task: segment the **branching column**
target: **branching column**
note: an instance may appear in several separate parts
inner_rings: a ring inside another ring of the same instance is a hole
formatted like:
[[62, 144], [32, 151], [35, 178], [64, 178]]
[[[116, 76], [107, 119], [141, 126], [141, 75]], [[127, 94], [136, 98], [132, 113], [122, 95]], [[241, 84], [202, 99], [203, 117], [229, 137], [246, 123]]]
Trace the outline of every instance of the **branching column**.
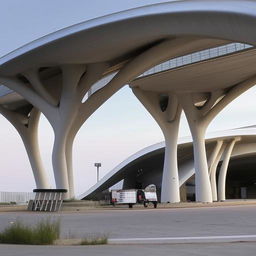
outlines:
[[177, 145], [179, 126], [181, 112], [181, 108], [178, 103], [176, 95], [169, 94], [165, 96], [161, 99], [161, 95], [159, 93], [144, 91], [138, 88], [133, 88], [132, 90], [136, 96], [156, 121], [160, 127], [164, 135], [165, 139], [165, 149], [164, 166], [162, 179], [161, 202], [172, 202], [170, 203], [180, 202], [179, 181], [177, 159]]
[[230, 89], [225, 91], [223, 90], [218, 90], [207, 93], [185, 93], [179, 94], [179, 101], [186, 115], [189, 125], [193, 140], [194, 160], [195, 168], [196, 190], [196, 201], [203, 202], [212, 202], [212, 194], [210, 182], [208, 172], [208, 168], [206, 152], [205, 147], [205, 133], [207, 128], [210, 123], [222, 109], [238, 96], [247, 90], [254, 85], [256, 81], [256, 77], [254, 75], [253, 77], [241, 83], [234, 86]]
[[62, 79], [63, 83], [55, 86], [60, 86], [61, 92], [58, 98], [54, 98], [52, 94], [50, 94], [40, 76], [38, 70], [28, 70], [22, 74], [28, 81], [30, 83], [26, 83], [16, 78], [4, 78], [5, 84], [10, 88], [14, 90], [20, 94], [32, 104], [36, 107], [41, 110], [48, 120], [53, 128], [55, 137], [52, 155], [52, 162], [55, 176], [56, 188], [69, 189], [69, 193], [66, 197], [73, 197], [72, 184], [70, 188], [69, 185], [66, 160], [66, 154], [65, 150], [68, 133], [73, 120], [75, 117], [77, 108], [79, 105], [79, 101], [75, 92], [79, 81], [85, 70], [85, 65], [65, 65], [61, 67]]
[[[47, 95], [51, 96], [48, 91], [42, 93], [38, 90], [39, 93], [44, 100], [41, 104], [41, 108], [43, 109], [45, 115], [51, 124], [53, 128], [55, 136], [52, 157], [52, 162], [55, 176], [56, 186], [58, 188], [63, 188], [68, 189], [69, 193], [66, 198], [74, 198], [74, 187], [72, 163], [72, 155], [70, 149], [73, 150], [70, 146], [70, 133], [72, 126], [76, 119], [84, 96], [90, 87], [101, 77], [107, 66], [104, 62], [103, 64], [79, 65], [65, 65], [61, 66], [62, 79], [61, 92], [57, 100], [51, 101]], [[45, 90], [45, 86], [42, 85], [42, 82], [39, 77], [35, 72], [30, 71], [25, 74], [27, 79], [31, 82], [31, 86], [37, 84], [41, 90]], [[73, 142], [73, 136], [72, 139], [72, 144]]]
[[208, 169], [206, 153], [205, 146], [205, 139], [204, 141], [207, 124], [204, 118], [199, 114], [201, 114], [194, 104], [192, 95], [186, 94], [179, 97], [180, 101], [186, 115], [189, 125], [193, 140], [194, 163], [195, 169], [196, 198], [196, 201], [203, 202], [212, 202], [212, 195], [209, 177], [208, 173]]
[[48, 178], [44, 169], [43, 166], [40, 154], [38, 142], [38, 125], [40, 114], [38, 110], [34, 108], [26, 113], [22, 114], [6, 108], [4, 106], [0, 106], [0, 112], [15, 128], [18, 132], [21, 137], [26, 149], [27, 154], [30, 162], [34, 177], [37, 189], [47, 189], [51, 187], [48, 181]]

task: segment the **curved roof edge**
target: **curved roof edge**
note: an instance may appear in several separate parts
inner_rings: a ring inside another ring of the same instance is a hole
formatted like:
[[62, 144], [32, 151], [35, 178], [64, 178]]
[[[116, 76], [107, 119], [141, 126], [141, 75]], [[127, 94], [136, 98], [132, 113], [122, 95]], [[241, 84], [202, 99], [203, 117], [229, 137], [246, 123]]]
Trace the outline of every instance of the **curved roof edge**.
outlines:
[[[239, 13], [243, 8], [244, 14], [249, 14], [247, 9], [246, 11], [244, 6], [240, 4], [240, 8], [238, 11], [236, 4], [232, 5], [230, 1], [222, 1], [221, 8], [215, 1], [211, 0], [207, 1], [207, 6], [204, 0], [196, 0], [194, 1], [174, 1], [154, 4], [137, 7], [130, 9], [99, 17], [76, 24], [59, 30], [51, 33], [33, 41], [5, 55], [0, 58], [0, 66], [22, 55], [42, 46], [71, 35], [82, 31], [91, 29], [99, 26], [134, 18], [138, 17], [154, 15], [159, 14], [164, 14], [168, 11], [179, 13], [180, 12], [188, 12], [188, 10], [191, 12], [198, 11], [213, 12], [215, 11], [225, 13]], [[246, 1], [246, 0], [242, 2], [245, 3], [245, 2], [249, 3], [252, 1]], [[234, 4], [237, 1], [233, 1]], [[181, 8], [185, 5], [185, 8]]]
[[[109, 172], [97, 183], [84, 193], [80, 195], [76, 198], [81, 199], [82, 199], [89, 195], [102, 185], [110, 178], [117, 173], [123, 168], [130, 163], [139, 158], [149, 153], [159, 149], [164, 148], [165, 144], [165, 142], [164, 141], [152, 145], [140, 150], [123, 161], [113, 169]], [[244, 136], [256, 136], [256, 125], [251, 125], [253, 126], [236, 128], [222, 131], [211, 132], [207, 134], [205, 140], [208, 141], [222, 139], [228, 139], [229, 137]], [[192, 137], [190, 136], [186, 136], [178, 139], [178, 145], [188, 144], [192, 143]]]
[[[79, 32], [85, 30], [95, 27], [110, 23], [119, 21], [138, 16], [140, 14], [145, 14], [149, 15], [156, 12], [157, 10], [153, 11], [153, 6], [154, 9], [160, 5], [167, 4], [171, 4], [178, 1], [172, 1], [168, 3], [159, 3], [153, 4], [137, 7], [130, 9], [109, 14], [91, 19], [69, 26], [48, 34], [30, 42], [0, 57], [0, 65], [1, 65], [19, 56], [49, 43], [62, 38]], [[145, 11], [152, 8], [151, 12], [145, 13]], [[137, 12], [133, 13], [138, 9], [138, 14]], [[142, 10], [139, 9], [144, 9]]]

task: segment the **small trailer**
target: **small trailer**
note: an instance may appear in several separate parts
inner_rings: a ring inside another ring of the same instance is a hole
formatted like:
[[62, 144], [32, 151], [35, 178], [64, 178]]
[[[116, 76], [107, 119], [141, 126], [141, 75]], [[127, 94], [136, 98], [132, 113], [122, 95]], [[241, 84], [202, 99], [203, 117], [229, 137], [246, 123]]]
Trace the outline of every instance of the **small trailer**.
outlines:
[[143, 207], [148, 207], [149, 203], [153, 203], [155, 209], [156, 207], [157, 209], [157, 201], [156, 186], [152, 184], [143, 189], [137, 189], [117, 190], [112, 190], [110, 193], [110, 202], [113, 206], [118, 205], [125, 205], [125, 204], [129, 205], [129, 208], [132, 208], [134, 204], [142, 204], [145, 206]]
[[157, 209], [157, 201], [156, 186], [154, 184], [150, 184], [152, 185], [147, 186], [144, 191], [145, 197], [144, 207], [147, 207], [149, 203], [153, 203], [155, 209], [156, 207]]
[[111, 198], [110, 196], [111, 203], [114, 207], [116, 205], [128, 204], [130, 209], [131, 208], [132, 208], [135, 203], [136, 205], [137, 201], [137, 190], [135, 189], [129, 189], [127, 190], [112, 190], [111, 193]]

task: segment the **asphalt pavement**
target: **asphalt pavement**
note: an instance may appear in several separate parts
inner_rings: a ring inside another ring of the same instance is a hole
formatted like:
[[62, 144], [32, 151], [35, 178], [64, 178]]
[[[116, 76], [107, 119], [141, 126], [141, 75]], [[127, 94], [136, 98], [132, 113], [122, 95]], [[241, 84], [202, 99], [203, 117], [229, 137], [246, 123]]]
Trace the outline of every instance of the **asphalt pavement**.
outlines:
[[91, 234], [101, 233], [106, 234], [111, 238], [135, 238], [143, 237], [147, 238], [154, 237], [210, 236], [250, 235], [256, 235], [256, 206], [247, 206], [243, 206], [198, 208], [170, 209], [143, 209], [99, 210], [85, 212], [67, 213], [69, 212], [51, 214], [47, 213], [27, 212], [0, 213], [0, 230], [18, 219], [28, 224], [32, 224], [43, 218], [61, 219], [61, 234], [63, 238], [68, 238], [68, 236], [81, 237]]
[[240, 206], [216, 207], [193, 208], [149, 209], [93, 210], [86, 212], [79, 212], [71, 213], [67, 212], [50, 214], [48, 213], [20, 212], [0, 213], [0, 230], [18, 219], [28, 224], [32, 224], [43, 218], [61, 219], [61, 238], [69, 238], [84, 237], [94, 234], [101, 234], [108, 235], [110, 239], [139, 239], [144, 238], [148, 240], [157, 238], [164, 239], [168, 238], [171, 239], [188, 237], [201, 238], [214, 237], [211, 241], [199, 241], [195, 244], [188, 239], [185, 244], [164, 244], [160, 242], [156, 244], [113, 245], [95, 246], [29, 246], [7, 245], [0, 245], [0, 255], [6, 256], [52, 255], [105, 255], [170, 255], [173, 251], [173, 255], [255, 255], [256, 247], [256, 242], [246, 242], [241, 243], [235, 242], [226, 243], [224, 237], [244, 236], [245, 237], [254, 237], [256, 241], [256, 205], [244, 205]]
[[180, 256], [215, 256], [219, 255], [224, 256], [254, 256], [256, 249], [256, 243], [228, 243], [226, 244], [205, 244], [197, 245], [193, 244], [179, 245], [128, 245], [113, 245], [91, 246], [33, 246], [11, 245], [0, 245], [0, 255], [3, 256], [66, 256], [139, 256], [167, 256], [171, 255]]

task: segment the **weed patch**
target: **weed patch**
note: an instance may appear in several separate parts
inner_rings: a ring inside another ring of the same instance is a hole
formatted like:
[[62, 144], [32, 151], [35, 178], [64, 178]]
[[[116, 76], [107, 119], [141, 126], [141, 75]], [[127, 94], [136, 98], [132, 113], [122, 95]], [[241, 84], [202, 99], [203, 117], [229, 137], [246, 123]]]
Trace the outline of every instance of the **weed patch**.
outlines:
[[53, 244], [55, 240], [59, 238], [60, 234], [60, 222], [59, 220], [55, 221], [51, 221], [50, 219], [45, 219], [47, 220], [42, 220], [39, 222], [33, 227], [24, 224], [20, 221], [16, 221], [10, 226], [6, 228], [1, 232], [0, 233], [0, 242], [2, 243], [15, 244], [21, 244], [42, 245]]

